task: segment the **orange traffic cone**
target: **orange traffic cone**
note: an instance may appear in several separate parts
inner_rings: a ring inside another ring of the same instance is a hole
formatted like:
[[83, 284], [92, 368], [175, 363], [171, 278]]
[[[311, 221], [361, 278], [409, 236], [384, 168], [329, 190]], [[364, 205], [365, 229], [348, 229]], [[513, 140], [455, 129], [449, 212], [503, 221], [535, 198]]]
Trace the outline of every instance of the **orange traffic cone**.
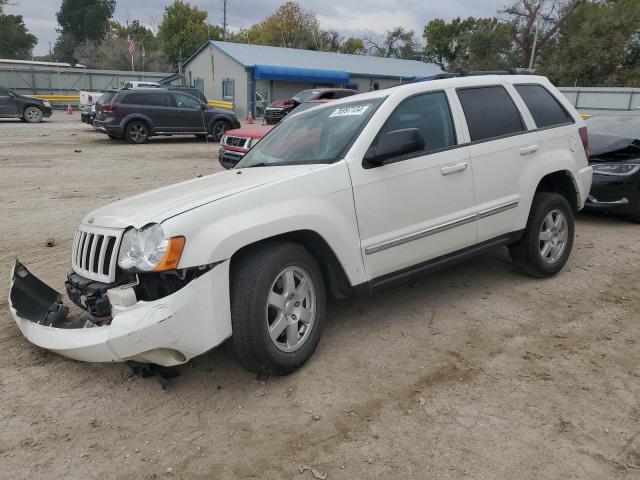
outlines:
[[73, 115], [73, 110], [70, 104], [69, 103], [66, 111], [65, 114], [68, 115]]
[[250, 112], [248, 115], [247, 122], [249, 124], [254, 124], [254, 121], [252, 116]]

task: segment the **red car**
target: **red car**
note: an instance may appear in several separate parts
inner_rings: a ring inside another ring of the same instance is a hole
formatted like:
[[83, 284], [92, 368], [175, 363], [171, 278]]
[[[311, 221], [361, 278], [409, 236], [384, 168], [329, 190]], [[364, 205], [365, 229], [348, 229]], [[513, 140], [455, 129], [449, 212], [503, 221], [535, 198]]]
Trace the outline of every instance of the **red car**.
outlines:
[[341, 88], [319, 88], [300, 91], [290, 99], [276, 101], [272, 103], [265, 109], [264, 118], [265, 123], [271, 125], [276, 124], [300, 104], [312, 101], [321, 100], [328, 101], [342, 98], [358, 94], [357, 90]]
[[[228, 130], [220, 141], [219, 160], [220, 164], [226, 169], [233, 168], [242, 158], [247, 151], [277, 125], [248, 125], [237, 129]], [[313, 100], [302, 103], [295, 108], [296, 113], [330, 101], [329, 99], [323, 99], [321, 100]]]

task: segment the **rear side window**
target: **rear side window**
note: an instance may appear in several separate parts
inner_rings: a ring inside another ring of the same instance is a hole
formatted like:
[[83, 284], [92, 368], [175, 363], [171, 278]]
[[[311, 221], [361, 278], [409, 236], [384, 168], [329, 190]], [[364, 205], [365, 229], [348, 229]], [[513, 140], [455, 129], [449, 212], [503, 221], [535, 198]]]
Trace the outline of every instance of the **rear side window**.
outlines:
[[390, 116], [378, 134], [378, 139], [382, 135], [391, 131], [410, 128], [418, 128], [421, 132], [425, 139], [425, 149], [423, 153], [427, 153], [456, 145], [455, 129], [445, 92], [433, 92], [414, 96], [403, 101]]
[[127, 104], [141, 105], [154, 106], [170, 106], [170, 98], [168, 94], [164, 93], [132, 93], [123, 98], [122, 103]]
[[574, 123], [573, 119], [557, 100], [547, 89], [540, 85], [514, 85], [530, 112], [538, 128], [543, 128], [570, 123]]
[[463, 108], [472, 142], [504, 136], [524, 131], [525, 127], [519, 112], [508, 92], [501, 86], [491, 86], [489, 87], [477, 87], [465, 89], [458, 89], [457, 93]]

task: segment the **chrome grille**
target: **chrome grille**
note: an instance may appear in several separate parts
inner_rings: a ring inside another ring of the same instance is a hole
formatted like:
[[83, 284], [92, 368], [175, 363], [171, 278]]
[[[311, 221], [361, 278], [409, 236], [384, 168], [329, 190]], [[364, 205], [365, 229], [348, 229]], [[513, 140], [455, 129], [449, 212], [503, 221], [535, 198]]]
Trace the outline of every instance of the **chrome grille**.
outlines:
[[115, 281], [117, 255], [122, 232], [117, 230], [94, 227], [83, 226], [76, 231], [74, 238], [72, 252], [72, 266], [74, 271], [80, 275], [87, 278], [107, 283]]
[[224, 144], [228, 146], [247, 148], [250, 141], [250, 138], [237, 137], [227, 135], [225, 138]]

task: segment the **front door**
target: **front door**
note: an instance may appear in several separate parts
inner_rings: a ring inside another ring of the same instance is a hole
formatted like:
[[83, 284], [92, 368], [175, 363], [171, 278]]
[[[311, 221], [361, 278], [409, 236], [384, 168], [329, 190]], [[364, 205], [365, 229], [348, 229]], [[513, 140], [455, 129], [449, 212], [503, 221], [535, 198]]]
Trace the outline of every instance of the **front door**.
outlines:
[[189, 95], [177, 92], [174, 94], [180, 120], [178, 129], [177, 131], [193, 133], [198, 132], [204, 132], [206, 128], [204, 116], [202, 109], [202, 105], [200, 101]]
[[383, 165], [372, 169], [350, 161], [350, 167], [363, 257], [369, 281], [395, 271], [407, 268], [469, 246], [476, 244], [476, 223], [473, 174], [467, 146], [459, 146], [460, 116], [452, 113], [447, 91], [434, 91], [413, 96], [401, 101], [388, 118], [374, 140], [374, 146], [383, 133], [410, 128], [418, 128], [426, 140], [424, 151], [389, 160]]

